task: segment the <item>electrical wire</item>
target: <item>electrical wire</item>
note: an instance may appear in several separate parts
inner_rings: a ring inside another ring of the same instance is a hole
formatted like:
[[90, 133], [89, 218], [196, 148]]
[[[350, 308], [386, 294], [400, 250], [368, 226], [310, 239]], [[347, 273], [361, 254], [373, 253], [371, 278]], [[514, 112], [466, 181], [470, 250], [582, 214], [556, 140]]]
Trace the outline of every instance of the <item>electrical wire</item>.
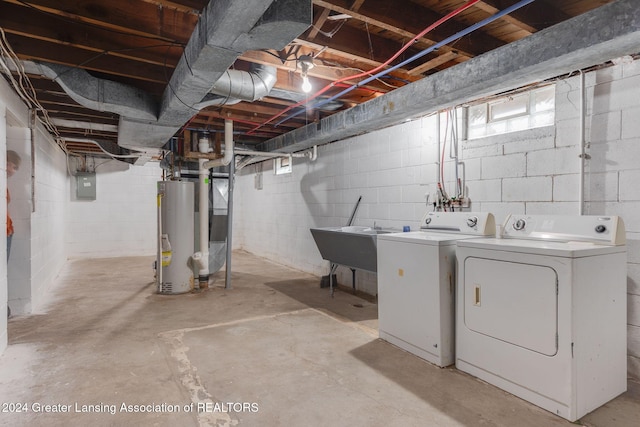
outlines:
[[[360, 73], [365, 73], [371, 76], [370, 72], [364, 70], [359, 68], [353, 67], [345, 67], [338, 64], [323, 60], [322, 63], [317, 66], [320, 67], [342, 70], [340, 71], [349, 70], [356, 71]], [[392, 76], [382, 76], [376, 79], [380, 84], [396, 89], [400, 86], [395, 86], [383, 81], [382, 78], [392, 78]], [[339, 83], [334, 82], [334, 84], [340, 88]], [[325, 65], [328, 63], [333, 65]], [[408, 81], [404, 81], [405, 83]]]
[[[59, 140], [60, 134], [55, 125], [50, 118], [47, 111], [37, 99], [36, 91], [31, 82], [20, 60], [11, 47], [7, 39], [4, 29], [0, 26], [0, 65], [4, 73], [20, 98], [31, 108], [39, 111], [42, 116], [37, 118], [54, 137], [57, 143], [64, 150]], [[14, 77], [10, 67], [5, 61], [9, 60], [18, 76], [18, 80]]]
[[120, 155], [111, 153], [107, 151], [96, 141], [88, 139], [74, 138], [62, 138], [63, 141], [73, 141], [91, 144], [95, 145], [105, 154], [115, 159], [128, 158], [138, 158], [142, 156], [142, 153], [136, 154]]
[[[354, 76], [349, 76], [341, 78], [327, 85], [323, 88], [315, 93], [309, 96], [306, 101], [302, 101], [292, 105], [284, 109], [247, 133], [249, 135], [261, 127], [271, 122], [294, 108], [301, 106], [318, 97], [333, 87], [338, 83], [353, 79], [371, 75], [382, 69], [388, 65], [406, 50], [426, 34], [465, 10], [472, 6], [480, 0], [470, 0], [462, 6], [441, 18], [426, 28], [414, 37], [397, 52], [385, 62], [367, 72], [364, 72]], [[362, 84], [362, 82], [353, 86], [353, 89]], [[396, 68], [394, 68], [384, 71], [386, 73]], [[283, 122], [284, 120], [278, 123], [277, 125]], [[345, 91], [340, 93], [346, 93]]]
[[[283, 59], [281, 56], [274, 53], [268, 50], [265, 49], [261, 50], [261, 51], [274, 57], [281, 61], [284, 65], [285, 62], [298, 61], [298, 59], [295, 55], [290, 53]], [[294, 59], [289, 59], [290, 55], [291, 56], [294, 55]]]
[[[536, 0], [522, 0], [517, 3], [485, 19], [462, 30], [403, 61], [389, 68], [386, 72], [392, 71], [402, 67], [414, 61], [443, 46], [469, 34], [474, 31], [495, 21], [510, 13], [531, 3]], [[366, 84], [373, 80], [376, 76], [376, 74], [343, 91], [318, 103], [313, 107], [317, 108], [342, 96], [348, 93], [362, 85]], [[299, 111], [288, 116], [276, 123], [276, 126], [300, 114]]]
[[321, 34], [328, 38], [332, 38], [342, 27], [346, 22], [346, 19], [344, 19], [332, 30], [328, 32], [325, 32], [321, 30], [322, 29], [314, 25], [311, 26]]
[[[133, 48], [126, 48], [110, 50], [104, 50], [80, 63], [73, 65], [70, 69], [63, 72], [57, 75], [57, 79], [62, 76], [66, 73], [76, 68], [80, 68], [104, 56], [111, 54], [123, 52], [127, 52], [151, 49], [155, 48], [164, 47], [168, 48], [164, 58], [163, 66], [165, 69], [165, 80], [166, 78], [166, 73], [168, 53], [171, 47], [182, 47], [182, 45], [175, 43], [166, 43], [163, 44], [144, 46]], [[190, 65], [187, 63], [188, 67]]]
[[[446, 144], [449, 125], [449, 120], [448, 111], [445, 110], [445, 133], [443, 143], [441, 149], [442, 150], [441, 154], [440, 173], [441, 171], [440, 177], [440, 181], [439, 188], [441, 184], [441, 189], [442, 197], [444, 198], [446, 194], [445, 184], [444, 167], [444, 161]], [[438, 119], [439, 121], [439, 114]]]

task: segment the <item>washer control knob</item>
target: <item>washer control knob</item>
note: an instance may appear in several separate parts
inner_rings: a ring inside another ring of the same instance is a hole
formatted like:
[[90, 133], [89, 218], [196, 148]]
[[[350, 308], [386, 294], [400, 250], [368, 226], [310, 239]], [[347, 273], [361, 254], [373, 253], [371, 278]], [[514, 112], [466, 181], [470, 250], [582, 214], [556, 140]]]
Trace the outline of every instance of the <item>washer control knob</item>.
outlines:
[[468, 226], [472, 228], [476, 226], [478, 222], [478, 218], [475, 216], [471, 216], [473, 217], [469, 217], [466, 222]]
[[432, 221], [431, 217], [427, 217], [425, 220], [425, 224], [428, 224], [426, 225], [430, 224], [431, 220]]
[[596, 225], [595, 231], [598, 233], [604, 233], [606, 230], [606, 226], [604, 225], [598, 225], [597, 227]]
[[519, 219], [513, 224], [513, 228], [516, 230], [523, 230], [526, 224], [525, 220], [521, 219]]

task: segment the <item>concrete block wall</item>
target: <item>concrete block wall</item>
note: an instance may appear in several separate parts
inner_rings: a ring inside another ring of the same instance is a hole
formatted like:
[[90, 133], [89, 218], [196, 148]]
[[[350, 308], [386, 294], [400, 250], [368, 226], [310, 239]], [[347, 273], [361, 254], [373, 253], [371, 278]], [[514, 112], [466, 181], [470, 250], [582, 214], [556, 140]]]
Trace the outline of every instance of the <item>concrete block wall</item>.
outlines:
[[44, 135], [42, 131], [37, 131], [35, 141], [35, 171], [34, 175], [35, 191], [35, 204], [30, 215], [31, 233], [31, 299], [32, 311], [39, 311], [48, 300], [46, 291], [54, 282], [59, 273], [61, 268], [67, 260], [67, 254], [65, 246], [65, 213], [68, 202], [69, 180], [66, 168], [66, 157], [64, 153], [51, 139], [48, 135]]
[[[14, 224], [15, 231], [10, 258], [7, 265], [6, 236], [3, 231], [0, 248], [0, 353], [6, 348], [7, 340], [6, 306], [10, 303], [13, 315], [39, 308], [47, 288], [53, 281], [66, 261], [66, 254], [64, 250], [64, 229], [63, 214], [68, 186], [64, 154], [40, 124], [36, 124], [34, 134], [34, 154], [31, 150], [31, 131], [29, 127], [29, 111], [5, 80], [0, 79], [0, 192], [4, 195], [8, 186], [11, 191], [12, 200], [9, 208]], [[7, 183], [6, 170], [6, 149], [17, 151], [22, 156], [22, 163], [18, 172]], [[7, 205], [4, 201], [0, 206], [0, 220], [5, 228]], [[35, 192], [32, 200], [32, 183]], [[35, 168], [31, 168], [33, 157]]]
[[[442, 145], [447, 122], [445, 115], [432, 115], [420, 119], [320, 147], [317, 162], [295, 158], [292, 175], [277, 176], [273, 174], [271, 162], [249, 166], [237, 175], [235, 193], [234, 246], [292, 267], [318, 275], [328, 274], [328, 262], [322, 260], [309, 231], [311, 227], [344, 225], [359, 195], [363, 198], [354, 224], [400, 228], [404, 225], [415, 227], [426, 210], [425, 193], [434, 193], [440, 166], [439, 140]], [[580, 77], [576, 75], [556, 82], [556, 125], [468, 141], [459, 141], [459, 157], [466, 195], [471, 199], [471, 210], [493, 212], [500, 223], [509, 213], [554, 214], [579, 214], [579, 91]], [[628, 245], [628, 367], [631, 375], [640, 379], [640, 192], [636, 183], [640, 175], [640, 103], [640, 60], [585, 74], [586, 94], [586, 137], [590, 158], [585, 165], [585, 214], [621, 215], [626, 222]], [[451, 193], [455, 183], [453, 161], [449, 158], [448, 139], [444, 159], [445, 188]], [[358, 289], [376, 295], [376, 278], [374, 274], [358, 272]], [[349, 269], [339, 269], [339, 281], [348, 285], [352, 282]], [[255, 189], [255, 175], [262, 169], [262, 190]]]
[[8, 293], [9, 305], [13, 314], [22, 314], [31, 312], [32, 307], [31, 300], [32, 293], [31, 284], [31, 270], [32, 266], [31, 251], [31, 212], [32, 208], [31, 191], [32, 174], [31, 159], [31, 149], [30, 138], [31, 132], [27, 127], [9, 126], [7, 130], [7, 148], [17, 152], [21, 159], [21, 164], [18, 171], [8, 180], [8, 187], [10, 191], [11, 201], [8, 208], [15, 230], [12, 240], [11, 251], [9, 259], [7, 272], [8, 280]]
[[96, 162], [96, 200], [80, 200], [76, 198], [75, 183], [73, 176], [67, 209], [66, 224], [66, 250], [69, 257], [102, 257], [152, 255], [156, 254], [156, 230], [157, 218], [156, 205], [157, 183], [161, 178], [161, 170], [156, 162], [150, 162], [142, 166], [134, 166], [118, 161], [107, 161], [103, 159]]
[[[317, 160], [312, 162], [305, 158], [294, 158], [293, 173], [286, 175], [274, 175], [272, 161], [249, 166], [239, 173], [236, 180], [238, 188], [234, 195], [234, 201], [239, 206], [234, 212], [234, 245], [289, 266], [320, 275], [328, 274], [328, 263], [322, 260], [309, 231], [313, 227], [346, 225], [359, 198], [362, 197], [353, 225], [376, 226], [401, 230], [404, 225], [418, 227], [420, 219], [426, 210], [424, 195], [429, 189], [428, 183], [434, 181], [437, 171], [433, 164], [437, 158], [437, 145], [435, 141], [435, 115], [417, 120], [400, 128], [392, 128], [319, 147]], [[375, 274], [357, 271], [358, 289], [376, 295]], [[351, 285], [351, 271], [341, 267], [338, 271], [342, 283]], [[255, 173], [262, 173], [262, 190], [255, 189]]]
[[42, 305], [47, 288], [54, 280], [67, 258], [64, 246], [64, 211], [67, 200], [68, 182], [66, 170], [65, 155], [48, 134], [38, 127], [34, 133], [34, 144], [35, 152], [31, 153], [31, 129], [18, 126], [8, 126], [7, 131], [7, 148], [16, 151], [21, 157], [21, 165], [18, 171], [9, 181], [8, 186], [11, 192], [11, 203], [9, 207], [15, 230], [7, 271], [8, 289], [8, 302], [14, 315], [33, 312]]

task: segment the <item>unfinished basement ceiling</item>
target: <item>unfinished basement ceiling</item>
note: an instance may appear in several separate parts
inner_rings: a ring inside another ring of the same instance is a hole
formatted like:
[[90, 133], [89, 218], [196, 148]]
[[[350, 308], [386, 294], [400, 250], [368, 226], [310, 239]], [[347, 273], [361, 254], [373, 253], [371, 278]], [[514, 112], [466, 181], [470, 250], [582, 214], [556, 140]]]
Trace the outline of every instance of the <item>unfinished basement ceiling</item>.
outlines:
[[[277, 80], [270, 94], [252, 102], [243, 101], [226, 104], [222, 101], [197, 111], [192, 101], [184, 101], [177, 93], [175, 103], [183, 103], [184, 115], [191, 117], [168, 129], [169, 134], [159, 136], [162, 145], [173, 136], [182, 138], [184, 130], [211, 132], [214, 136], [223, 131], [225, 118], [234, 121], [235, 141], [246, 146], [271, 149], [268, 141], [417, 81], [609, 3], [614, 0], [538, 0], [392, 71], [382, 67], [379, 77], [353, 89], [348, 88], [368, 77], [352, 77], [382, 66], [418, 34], [442, 18], [469, 3], [473, 4], [421, 37], [388, 64], [395, 65], [514, 4], [515, 0], [446, 1], [438, 0], [312, 0], [267, 0], [255, 3], [274, 4], [286, 10], [293, 5], [311, 8], [308, 24], [291, 28], [291, 41], [278, 50], [263, 48], [238, 52], [229, 65], [234, 70], [251, 71], [258, 65], [275, 67]], [[199, 21], [203, 21], [205, 8], [215, 11], [237, 2], [224, 0], [0, 0], [0, 21], [7, 43], [22, 61], [55, 64], [86, 71], [99, 81], [117, 82], [136, 89], [159, 106], [174, 89], [170, 84], [182, 57], [187, 57], [187, 70], [191, 65], [185, 49]], [[80, 105], [57, 83], [47, 76], [27, 68], [39, 102], [44, 107], [69, 151], [102, 154], [97, 146], [72, 140], [91, 139], [116, 152], [122, 139], [122, 118], [115, 112], [100, 111]], [[307, 70], [313, 94], [336, 81], [320, 97], [305, 104], [309, 96], [302, 91], [301, 58], [311, 56], [315, 66]], [[246, 8], [232, 16], [255, 20], [255, 14]], [[232, 43], [222, 39], [219, 44]], [[318, 101], [323, 105], [313, 108]]]

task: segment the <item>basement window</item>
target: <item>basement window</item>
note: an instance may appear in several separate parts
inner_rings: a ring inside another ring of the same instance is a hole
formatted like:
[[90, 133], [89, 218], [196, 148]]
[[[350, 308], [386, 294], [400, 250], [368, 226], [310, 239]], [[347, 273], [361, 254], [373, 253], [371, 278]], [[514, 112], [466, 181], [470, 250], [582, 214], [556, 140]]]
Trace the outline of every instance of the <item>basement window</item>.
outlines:
[[275, 159], [274, 164], [274, 171], [276, 175], [288, 174], [292, 173], [292, 157], [288, 156], [289, 157], [279, 157]]
[[546, 126], [553, 125], [555, 116], [555, 85], [550, 85], [526, 92], [503, 97], [468, 107], [467, 125], [468, 139], [473, 139]]

